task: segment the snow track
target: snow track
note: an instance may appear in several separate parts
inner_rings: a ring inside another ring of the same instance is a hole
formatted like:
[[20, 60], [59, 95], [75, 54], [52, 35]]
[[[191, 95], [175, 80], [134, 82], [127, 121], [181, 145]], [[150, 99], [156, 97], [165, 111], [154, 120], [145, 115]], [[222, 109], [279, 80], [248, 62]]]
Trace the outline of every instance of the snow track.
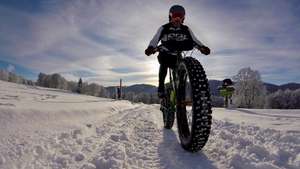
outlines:
[[[146, 107], [142, 106], [135, 109], [127, 110], [123, 112], [118, 116], [109, 120], [110, 121], [99, 128], [97, 128], [97, 133], [99, 136], [106, 135], [105, 138], [106, 138], [103, 145], [99, 147], [99, 151], [100, 155], [95, 155], [94, 160], [97, 168], [137, 168], [135, 169], [144, 168], [158, 168], [157, 148], [156, 144], [161, 137], [157, 124], [153, 123], [153, 118], [151, 117], [151, 113]], [[106, 131], [112, 128], [116, 131]]]
[[6, 145], [1, 148], [2, 158], [2, 165], [0, 162], [0, 168], [55, 168], [80, 168], [84, 169], [95, 168], [99, 169], [120, 168], [159, 168], [159, 162], [157, 144], [161, 138], [161, 127], [154, 122], [152, 113], [148, 106], [142, 105], [132, 108], [123, 110], [102, 120], [103, 124], [92, 125], [88, 124], [79, 128], [51, 135], [46, 135], [43, 133], [39, 133], [34, 137], [39, 139], [24, 139], [16, 135], [7, 140], [2, 142]]
[[182, 149], [178, 139], [176, 123], [170, 131], [163, 128], [162, 115], [157, 105], [133, 104], [127, 101], [119, 101], [74, 94], [63, 91], [40, 88], [33, 88], [0, 81], [0, 169], [141, 169], [213, 169], [217, 168], [228, 169], [300, 169], [300, 110], [252, 110], [230, 109], [213, 109], [213, 122], [210, 137], [202, 151], [195, 153], [189, 153]]

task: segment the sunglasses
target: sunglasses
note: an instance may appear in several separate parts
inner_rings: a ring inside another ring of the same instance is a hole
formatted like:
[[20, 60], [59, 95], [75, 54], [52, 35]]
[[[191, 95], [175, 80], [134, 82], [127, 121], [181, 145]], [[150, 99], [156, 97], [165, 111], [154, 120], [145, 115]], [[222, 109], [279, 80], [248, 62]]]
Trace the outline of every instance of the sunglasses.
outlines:
[[184, 19], [184, 13], [180, 12], [174, 12], [170, 14], [171, 16], [171, 18], [177, 18], [178, 17], [182, 19], [183, 17]]

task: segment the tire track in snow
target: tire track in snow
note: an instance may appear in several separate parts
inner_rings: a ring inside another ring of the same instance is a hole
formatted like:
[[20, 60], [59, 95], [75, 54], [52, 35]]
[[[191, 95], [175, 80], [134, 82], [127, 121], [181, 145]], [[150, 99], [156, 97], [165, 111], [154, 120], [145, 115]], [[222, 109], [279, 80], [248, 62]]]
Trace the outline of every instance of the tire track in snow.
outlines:
[[[94, 150], [100, 145], [103, 138], [101, 134], [97, 134], [96, 125], [94, 124], [89, 127], [86, 124], [79, 128], [78, 125], [73, 127], [73, 129], [68, 128], [67, 130], [53, 133], [52, 134], [46, 133], [37, 130], [34, 135], [26, 135], [12, 134], [8, 140], [0, 140], [4, 145], [0, 145], [1, 150], [0, 155], [0, 169], [23, 168], [38, 168], [43, 169], [54, 168], [52, 169], [60, 168], [87, 168], [83, 165], [94, 155]], [[137, 108], [137, 105], [130, 108], [121, 109], [112, 107], [111, 111], [119, 111], [100, 120], [100, 122], [106, 123], [113, 120], [123, 116], [128, 112]], [[113, 128], [112, 131], [108, 125], [108, 129], [107, 134], [113, 133]], [[88, 163], [87, 167], [92, 167]]]
[[144, 105], [142, 105], [136, 109], [128, 110], [121, 113], [123, 115], [112, 118], [107, 123], [97, 130], [98, 135], [102, 135], [105, 133], [106, 137], [105, 141], [102, 142], [102, 144], [96, 152], [100, 152], [100, 155], [94, 155], [92, 162], [98, 168], [137, 168], [135, 169], [144, 168], [159, 168], [159, 162], [157, 148], [157, 143], [161, 138], [161, 133], [158, 128], [157, 124], [153, 123], [153, 119], [151, 117], [151, 110]]
[[21, 159], [8, 162], [1, 158], [1, 163], [6, 163], [1, 167], [8, 168], [37, 168], [44, 169], [48, 168], [57, 169], [69, 168], [90, 169], [118, 169], [122, 168], [138, 169], [142, 168], [145, 169], [160, 168], [160, 161], [158, 153], [158, 143], [162, 138], [162, 128], [158, 126], [153, 118], [153, 107], [141, 104], [129, 109], [122, 110], [118, 110], [119, 112], [105, 118], [101, 120], [102, 124], [94, 124], [90, 127], [86, 126], [82, 126], [82, 128], [75, 128], [70, 131], [66, 131], [50, 135], [46, 133], [38, 133], [38, 141], [30, 140], [21, 140], [17, 138], [11, 141], [9, 150], [14, 150], [14, 159]]

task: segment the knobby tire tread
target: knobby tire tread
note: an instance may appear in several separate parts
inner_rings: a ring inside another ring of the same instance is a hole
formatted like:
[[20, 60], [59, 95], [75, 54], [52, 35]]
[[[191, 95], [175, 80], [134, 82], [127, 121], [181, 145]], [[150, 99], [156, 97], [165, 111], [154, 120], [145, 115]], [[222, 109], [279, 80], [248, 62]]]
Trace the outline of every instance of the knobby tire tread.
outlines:
[[[208, 140], [210, 132], [212, 121], [212, 115], [210, 95], [208, 80], [206, 76], [205, 72], [202, 66], [199, 61], [194, 58], [190, 57], [186, 57], [183, 61], [186, 67], [190, 81], [191, 85], [192, 99], [193, 99], [192, 108], [193, 112], [192, 117], [193, 118], [192, 123], [191, 131], [188, 137], [181, 136], [182, 133], [179, 132], [182, 147], [188, 151], [192, 152], [196, 152], [202, 149], [205, 145]], [[178, 119], [179, 115], [177, 114], [178, 125], [180, 125], [180, 119]], [[183, 112], [178, 112], [178, 108], [176, 113], [181, 113]]]

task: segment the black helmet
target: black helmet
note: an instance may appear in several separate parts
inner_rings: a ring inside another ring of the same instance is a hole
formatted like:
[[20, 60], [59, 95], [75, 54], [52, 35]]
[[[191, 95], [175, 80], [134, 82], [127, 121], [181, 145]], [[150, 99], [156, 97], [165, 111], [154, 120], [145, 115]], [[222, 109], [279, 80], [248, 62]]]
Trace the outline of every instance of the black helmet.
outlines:
[[185, 10], [183, 6], [179, 5], [174, 5], [170, 8], [169, 13], [169, 22], [171, 19], [172, 15], [176, 13], [177, 14], [181, 14], [183, 17], [184, 19], [185, 14]]

